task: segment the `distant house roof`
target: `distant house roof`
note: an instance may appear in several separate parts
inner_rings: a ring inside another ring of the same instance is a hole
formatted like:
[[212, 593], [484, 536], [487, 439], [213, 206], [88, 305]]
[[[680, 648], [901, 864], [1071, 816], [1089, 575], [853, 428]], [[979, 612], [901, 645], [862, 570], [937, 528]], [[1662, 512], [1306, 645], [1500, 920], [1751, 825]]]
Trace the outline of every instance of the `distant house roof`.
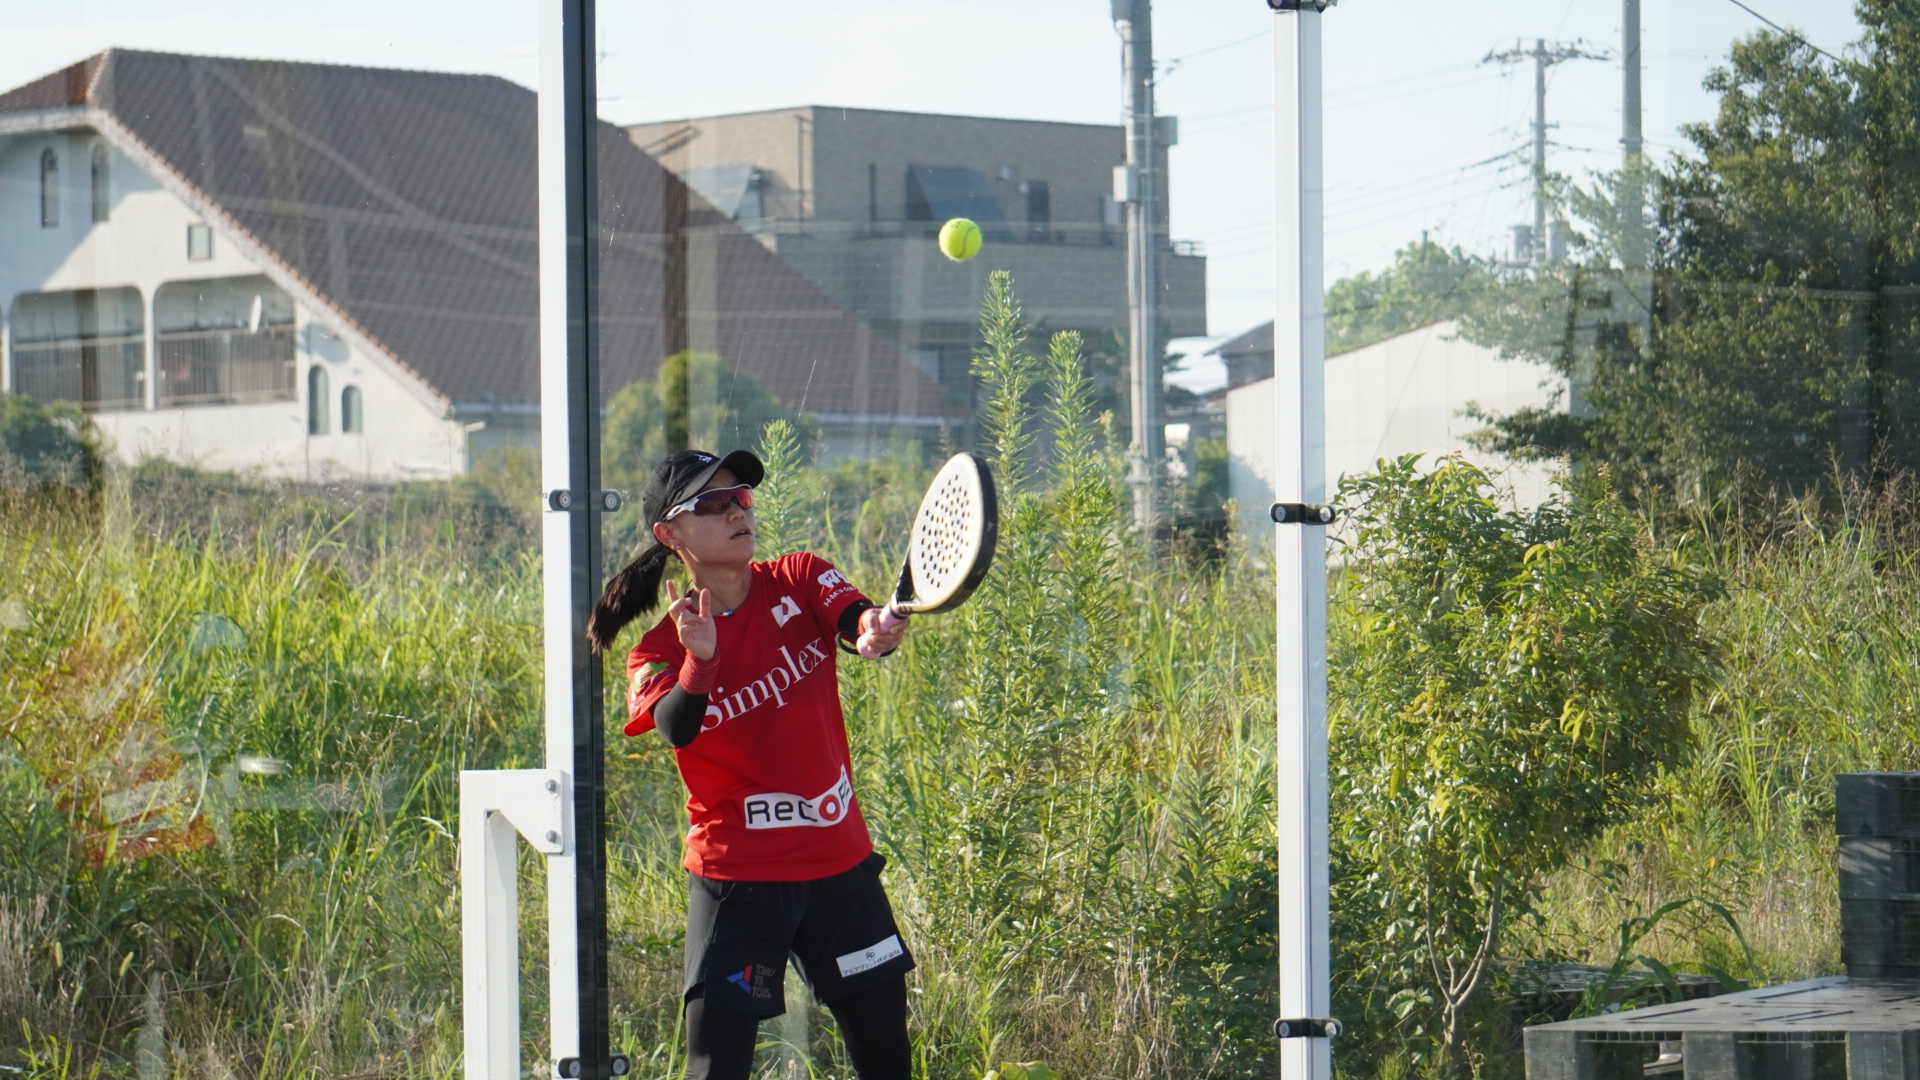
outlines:
[[[0, 95], [0, 134], [90, 127], [100, 132], [244, 248], [252, 248], [278, 283], [338, 319], [375, 352], [412, 373], [445, 408], [478, 403], [532, 404], [538, 401], [535, 94], [496, 77], [163, 54], [113, 49]], [[941, 387], [615, 129], [603, 123], [599, 131], [602, 384], [609, 391], [652, 374], [664, 357], [683, 348], [710, 349], [793, 408], [844, 414], [934, 415], [953, 411]]]
[[1250, 356], [1258, 354], [1272, 354], [1274, 350], [1274, 323], [1270, 321], [1253, 328], [1219, 345], [1213, 351], [1224, 358]]

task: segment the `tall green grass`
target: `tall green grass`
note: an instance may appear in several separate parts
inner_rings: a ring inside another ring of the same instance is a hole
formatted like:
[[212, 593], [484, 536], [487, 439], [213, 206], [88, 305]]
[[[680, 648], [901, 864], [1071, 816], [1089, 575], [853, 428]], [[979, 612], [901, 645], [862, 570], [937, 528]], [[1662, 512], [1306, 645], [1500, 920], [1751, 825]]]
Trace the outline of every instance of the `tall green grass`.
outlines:
[[[539, 572], [531, 473], [509, 457], [476, 480], [386, 489], [305, 488], [150, 468], [112, 476], [98, 493], [0, 495], [0, 1065], [36, 1077], [374, 1078], [454, 1075], [460, 1046], [455, 779], [460, 768], [514, 768], [539, 761]], [[910, 983], [921, 1076], [974, 1079], [999, 1062], [1042, 1058], [1068, 1077], [1267, 1077], [1273, 1071], [1273, 579], [1256, 556], [1212, 560], [1150, 548], [1125, 528], [1119, 460], [1072, 335], [1029, 341], [1007, 285], [989, 296], [984, 447], [1004, 481], [1004, 535], [994, 576], [961, 612], [918, 620], [898, 655], [841, 670], [861, 795], [918, 968]], [[1829, 785], [1839, 769], [1914, 767], [1920, 754], [1920, 586], [1910, 528], [1881, 504], [1802, 512], [1786, 528], [1702, 536], [1729, 591], [1705, 616], [1726, 647], [1724, 664], [1690, 716], [1696, 752], [1663, 771], [1653, 806], [1553, 875], [1532, 917], [1507, 929], [1501, 954], [1611, 962], [1622, 923], [1694, 897], [1731, 913], [1745, 943], [1704, 902], [1677, 908], [1635, 944], [1639, 954], [1770, 981], [1837, 970]], [[685, 796], [664, 741], [620, 737], [620, 693], [609, 692], [612, 945], [616, 1038], [644, 1076], [670, 1076], [682, 1061], [678, 1014], [685, 885], [679, 862]], [[902, 537], [930, 470], [918, 455], [814, 468], [796, 431], [775, 427], [763, 445], [776, 479], [763, 490], [763, 551], [817, 550], [877, 596], [893, 582]], [[83, 844], [102, 797], [169, 771], [185, 778], [208, 845], [92, 865]], [[537, 856], [522, 865], [527, 1064], [542, 1060], [544, 962]], [[767, 1025], [766, 1070], [780, 1068], [779, 1038], [802, 1041], [815, 1075], [851, 1075], [823, 1009], [798, 1024]], [[1492, 1030], [1479, 1061], [1489, 1074], [1517, 1075], [1514, 1049]], [[1335, 1055], [1343, 1071], [1403, 1075], [1406, 1057]], [[609, 533], [638, 535], [629, 509]]]
[[[460, 1054], [455, 779], [460, 769], [528, 766], [539, 759], [539, 565], [522, 469], [507, 467], [483, 482], [367, 491], [289, 487], [155, 469], [115, 477], [97, 498], [12, 495], [0, 515], [0, 718], [7, 740], [0, 776], [11, 812], [0, 820], [0, 1064], [42, 1075], [186, 1075], [307, 1078], [451, 1075]], [[1074, 337], [1030, 343], [1006, 282], [997, 285], [993, 349], [984, 358], [1005, 506], [1000, 564], [974, 602], [955, 615], [920, 619], [901, 652], [879, 664], [848, 660], [842, 674], [862, 797], [919, 970], [912, 979], [917, 1054], [926, 1077], [977, 1077], [1000, 1061], [1045, 1059], [1069, 1076], [1249, 1075], [1270, 1071], [1266, 1018], [1271, 979], [1271, 600], [1264, 576], [1151, 553], [1123, 528], [1116, 452]], [[613, 993], [617, 1040], [649, 1076], [678, 1067], [684, 793], [664, 741], [620, 738], [620, 693], [609, 693]], [[890, 586], [929, 467], [920, 457], [811, 468], [791, 429], [775, 428], [764, 446], [777, 478], [763, 490], [764, 554], [804, 546], [834, 560], [876, 595]], [[183, 777], [208, 845], [91, 865], [84, 842], [107, 798], [155, 778]], [[540, 879], [526, 856], [523, 925], [528, 1065], [544, 1058]], [[823, 1011], [764, 1035], [802, 1037], [817, 1075], [850, 1075]]]

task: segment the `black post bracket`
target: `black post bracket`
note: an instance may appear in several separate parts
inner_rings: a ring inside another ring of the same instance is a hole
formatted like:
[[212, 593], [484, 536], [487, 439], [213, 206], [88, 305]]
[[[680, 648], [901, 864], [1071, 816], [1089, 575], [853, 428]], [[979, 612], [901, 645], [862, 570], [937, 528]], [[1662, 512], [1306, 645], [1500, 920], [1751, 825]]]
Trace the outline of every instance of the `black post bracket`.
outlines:
[[[547, 509], [554, 512], [569, 512], [575, 508], [575, 501], [572, 491], [565, 489], [555, 489], [547, 493], [545, 501]], [[622, 492], [610, 489], [601, 492], [599, 496], [599, 509], [607, 513], [614, 513], [619, 511], [625, 503], [625, 497]]]
[[1297, 12], [1303, 10], [1311, 10], [1317, 13], [1322, 13], [1339, 1], [1337, 0], [1266, 0], [1270, 10]]
[[1335, 507], [1300, 503], [1274, 503], [1270, 509], [1270, 517], [1277, 524], [1325, 525], [1333, 522], [1339, 514]]
[[1336, 1038], [1343, 1032], [1343, 1026], [1339, 1020], [1332, 1018], [1282, 1018], [1274, 1021], [1274, 1032], [1279, 1039], [1302, 1038]]
[[563, 1058], [554, 1064], [557, 1080], [610, 1080], [627, 1076], [631, 1071], [631, 1060], [625, 1055], [617, 1054], [612, 1056], [597, 1069], [589, 1070], [585, 1062], [576, 1057]]

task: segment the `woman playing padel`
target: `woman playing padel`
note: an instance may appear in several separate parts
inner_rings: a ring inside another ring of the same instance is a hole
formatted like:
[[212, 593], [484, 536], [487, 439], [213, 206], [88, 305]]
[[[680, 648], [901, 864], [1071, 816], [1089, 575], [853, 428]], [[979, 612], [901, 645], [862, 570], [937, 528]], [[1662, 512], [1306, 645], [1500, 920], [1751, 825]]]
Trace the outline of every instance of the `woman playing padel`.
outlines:
[[668, 582], [666, 614], [629, 654], [629, 737], [655, 729], [674, 747], [692, 819], [683, 863], [690, 875], [684, 1010], [691, 1080], [744, 1080], [749, 1075], [759, 1020], [784, 1013], [784, 972], [790, 958], [818, 1000], [831, 1009], [860, 1080], [906, 1080], [910, 1066], [905, 975], [915, 964], [902, 942], [879, 876], [885, 860], [875, 852], [852, 789], [848, 740], [838, 694], [836, 653], [863, 643], [883, 653], [898, 647], [905, 625], [882, 631], [879, 611], [828, 562], [805, 552], [756, 563], [753, 494], [765, 471], [753, 453], [682, 451], [670, 456], [651, 474], [642, 502], [654, 541], [610, 581], [589, 622], [588, 638], [596, 650], [606, 650], [624, 625], [656, 607], [666, 559], [677, 556], [692, 580], [684, 594]]

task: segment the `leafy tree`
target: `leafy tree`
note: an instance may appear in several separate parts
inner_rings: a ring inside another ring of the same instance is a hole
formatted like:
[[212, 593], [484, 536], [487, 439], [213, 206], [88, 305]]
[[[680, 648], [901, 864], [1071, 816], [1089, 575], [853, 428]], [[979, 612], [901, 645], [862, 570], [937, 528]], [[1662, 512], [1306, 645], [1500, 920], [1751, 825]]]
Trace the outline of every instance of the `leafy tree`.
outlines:
[[682, 351], [664, 360], [655, 378], [629, 384], [610, 399], [603, 428], [603, 465], [611, 481], [637, 488], [660, 460], [677, 449], [696, 447], [722, 451], [755, 445], [768, 424], [783, 419], [792, 427], [800, 427], [800, 414], [786, 408], [748, 376], [729, 368], [718, 355]]
[[1721, 99], [1714, 120], [1685, 129], [1693, 150], [1657, 173], [1642, 166], [1599, 178], [1589, 190], [1557, 180], [1553, 187], [1563, 214], [1580, 225], [1575, 259], [1504, 283], [1469, 317], [1468, 337], [1559, 368], [1581, 387], [1572, 418], [1538, 410], [1494, 419], [1487, 443], [1518, 454], [1568, 454], [1612, 462], [1627, 485], [1711, 504], [1763, 492], [1802, 492], [1837, 474], [1858, 481], [1920, 465], [1920, 232], [1920, 1], [1864, 0], [1856, 6], [1865, 35], [1838, 60], [1794, 37], [1765, 31], [1733, 44], [1729, 64], [1706, 80]]
[[1341, 504], [1358, 506], [1331, 644], [1331, 768], [1336, 936], [1347, 1012], [1438, 1050], [1451, 1069], [1469, 1065], [1471, 1024], [1507, 925], [1529, 910], [1548, 875], [1648, 801], [1660, 770], [1683, 756], [1690, 746], [1689, 701], [1708, 671], [1713, 650], [1698, 615], [1719, 590], [1714, 580], [1652, 546], [1642, 526], [1597, 479], [1576, 510], [1562, 495], [1529, 512], [1501, 509], [1488, 476], [1455, 456], [1427, 474], [1413, 454], [1342, 484]]
[[1495, 269], [1484, 261], [1425, 240], [1397, 251], [1393, 267], [1377, 275], [1365, 272], [1336, 281], [1325, 293], [1326, 350], [1329, 355], [1347, 351], [1432, 323], [1461, 316], [1472, 309], [1475, 299], [1495, 282]]

